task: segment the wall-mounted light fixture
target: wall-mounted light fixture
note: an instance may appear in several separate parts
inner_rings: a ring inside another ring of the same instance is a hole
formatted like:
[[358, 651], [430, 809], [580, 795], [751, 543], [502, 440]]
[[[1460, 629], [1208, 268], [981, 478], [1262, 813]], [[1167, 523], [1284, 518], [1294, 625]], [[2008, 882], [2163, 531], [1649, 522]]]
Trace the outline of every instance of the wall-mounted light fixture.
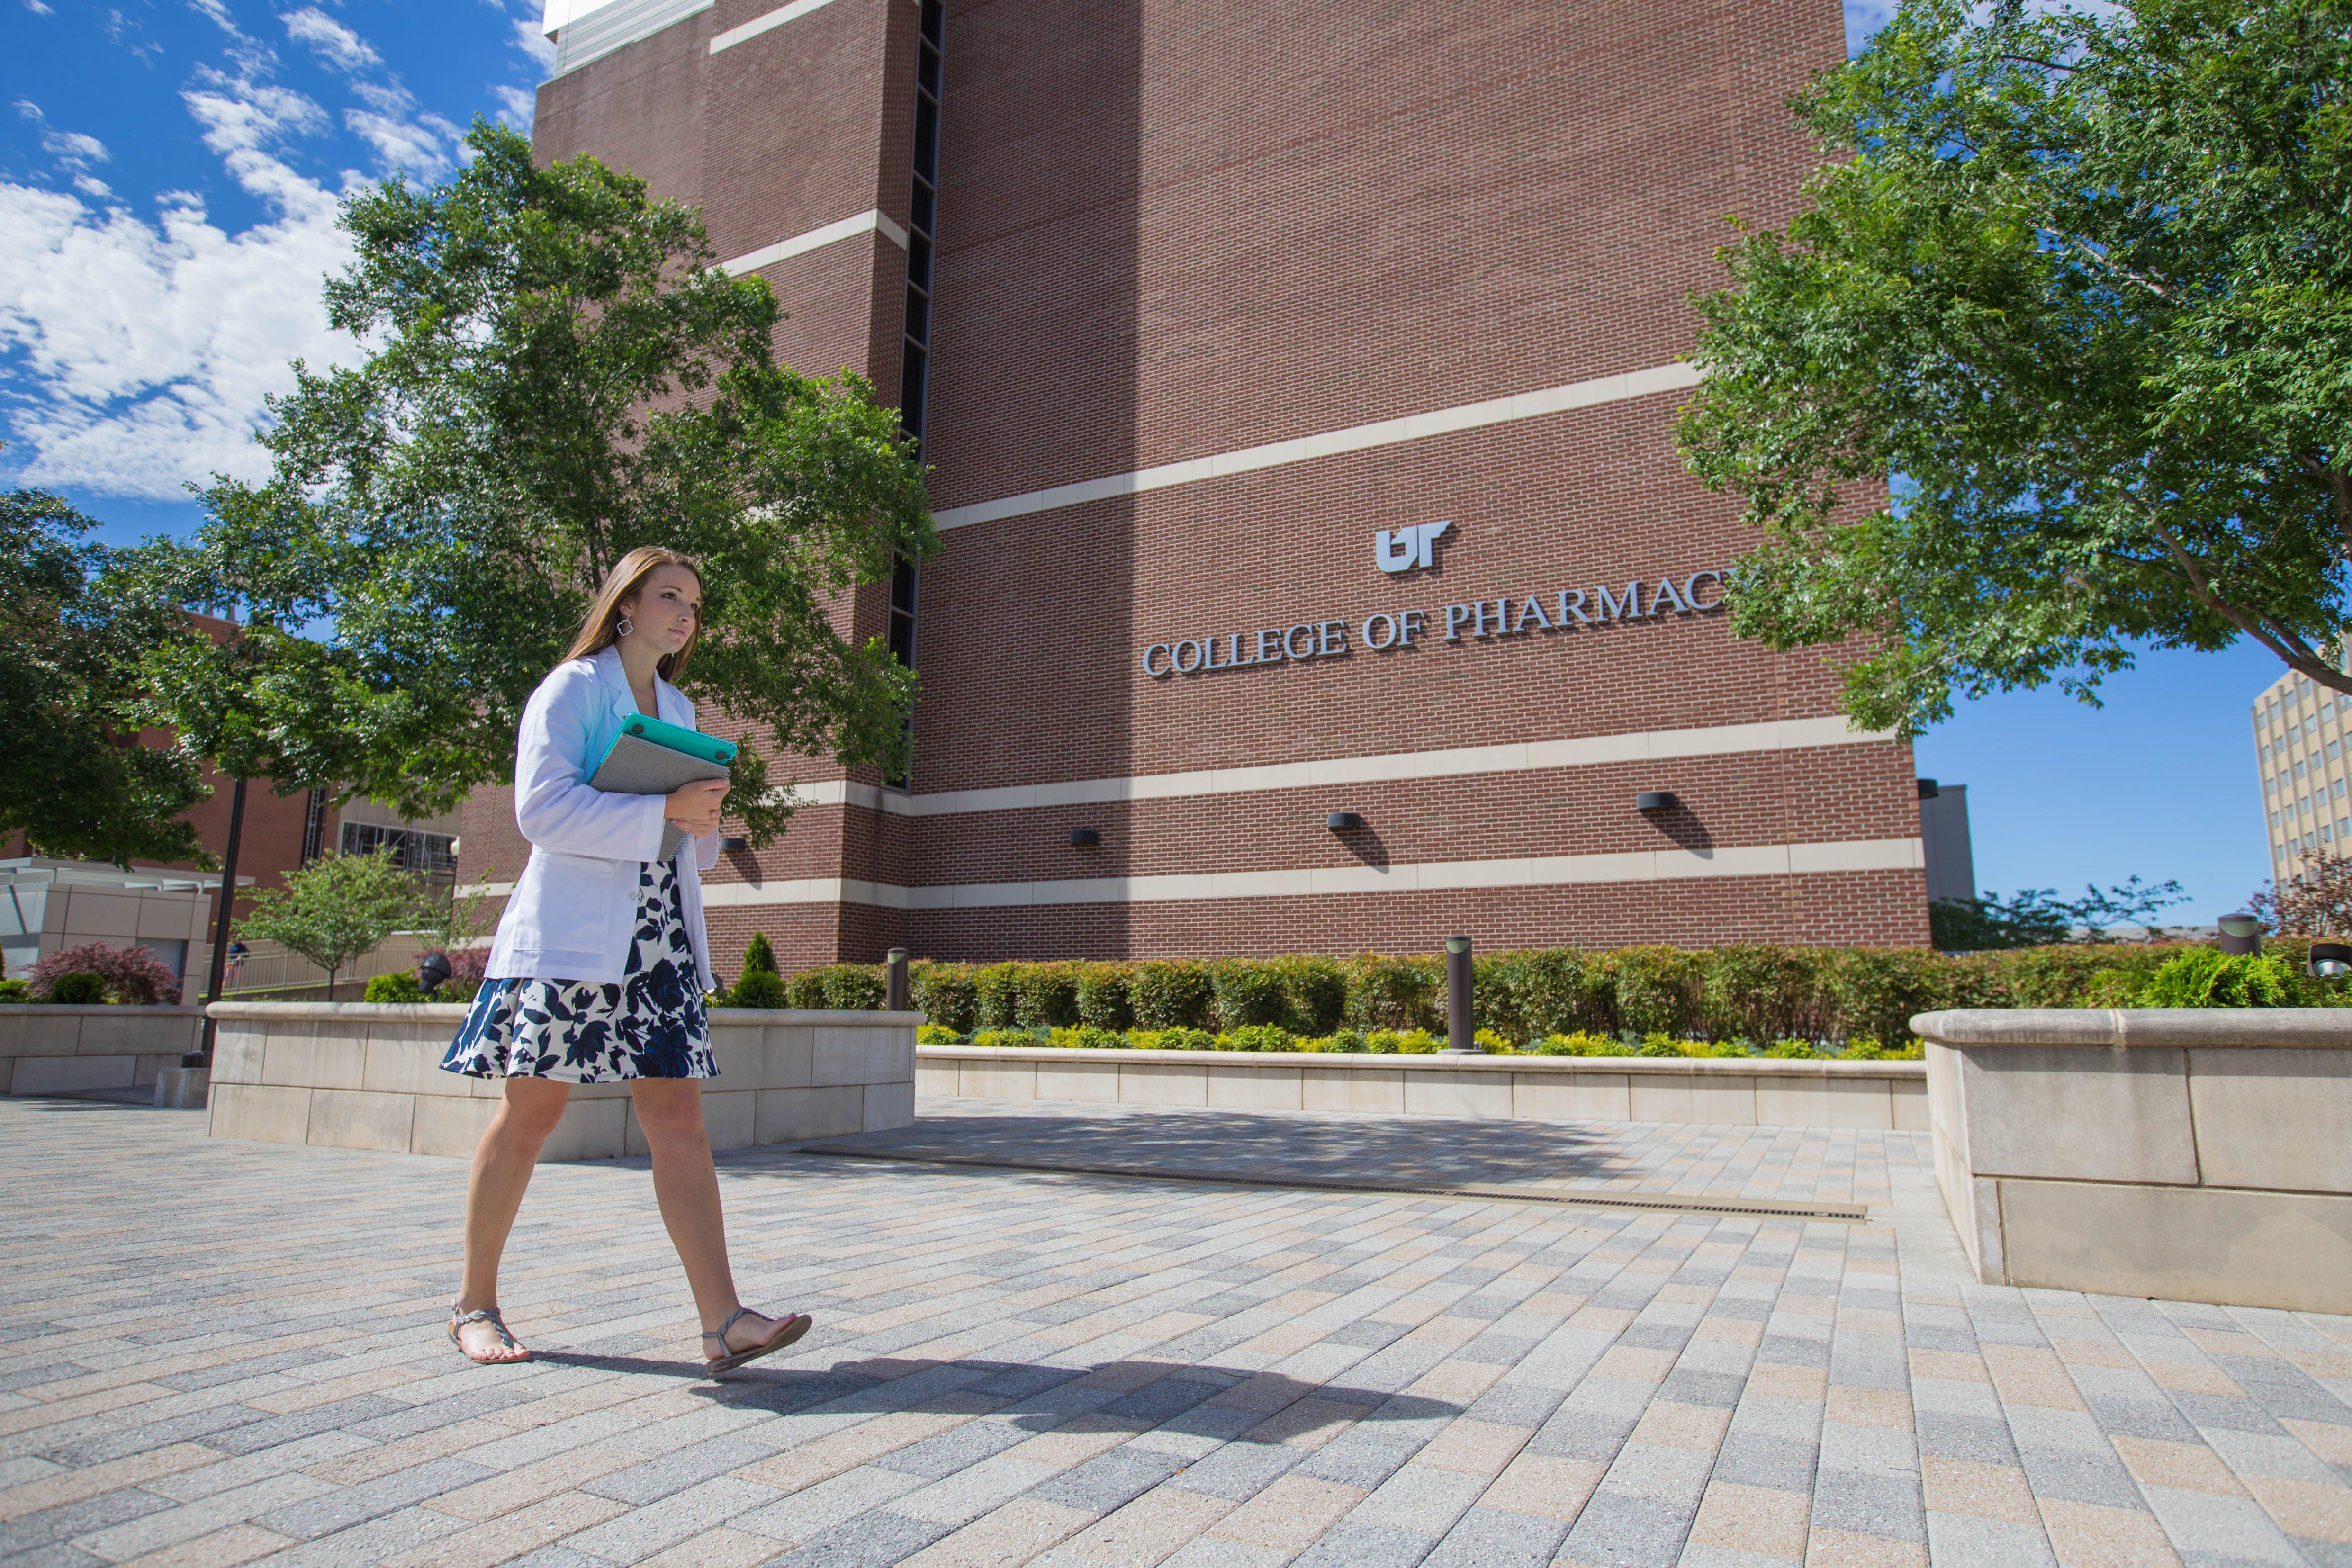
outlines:
[[750, 848], [748, 837], [722, 837], [719, 841], [719, 848], [725, 852], [740, 852]]
[[1068, 840], [1073, 847], [1090, 847], [1099, 845], [1101, 838], [1099, 830], [1089, 827], [1074, 827], [1069, 830]]
[[1677, 796], [1671, 792], [1660, 791], [1645, 791], [1638, 794], [1636, 799], [1636, 811], [1643, 813], [1658, 812], [1671, 809], [1678, 804]]
[[1939, 784], [1936, 779], [1921, 777], [1915, 780], [1917, 798], [1923, 800], [1937, 798], [1939, 795]]
[[1326, 824], [1328, 830], [1338, 831], [1361, 828], [1364, 824], [1362, 816], [1359, 813], [1344, 811], [1333, 811], [1327, 814]]

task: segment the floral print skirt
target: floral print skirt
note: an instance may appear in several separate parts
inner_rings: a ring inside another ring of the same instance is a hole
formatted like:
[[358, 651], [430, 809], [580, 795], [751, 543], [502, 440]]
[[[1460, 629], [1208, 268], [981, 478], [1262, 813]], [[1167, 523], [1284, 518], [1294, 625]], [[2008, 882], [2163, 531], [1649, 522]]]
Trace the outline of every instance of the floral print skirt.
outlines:
[[487, 981], [440, 1066], [446, 1070], [475, 1077], [538, 1077], [583, 1084], [646, 1078], [710, 1078], [719, 1077], [673, 862], [642, 864], [636, 927], [623, 981], [617, 984], [556, 979], [504, 978]]

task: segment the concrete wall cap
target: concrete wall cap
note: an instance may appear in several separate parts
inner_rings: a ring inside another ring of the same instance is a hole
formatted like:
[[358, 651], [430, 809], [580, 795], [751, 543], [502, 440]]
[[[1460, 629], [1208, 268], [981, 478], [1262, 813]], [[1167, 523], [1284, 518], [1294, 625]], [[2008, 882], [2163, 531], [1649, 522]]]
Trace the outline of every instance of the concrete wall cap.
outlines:
[[2116, 1048], [2244, 1047], [2352, 1049], [2352, 1008], [1964, 1009], [1921, 1014], [1911, 1018], [1911, 1028], [1923, 1038], [1947, 1047], [2059, 1046]]
[[41, 1016], [181, 1017], [197, 1017], [203, 1014], [200, 1005], [115, 1005], [0, 1004], [5, 1010], [0, 1016]]
[[1925, 1079], [1925, 1062], [1899, 1059], [1856, 1062], [1763, 1058], [1574, 1058], [1520, 1056], [1377, 1055], [1370, 1053], [1318, 1053], [1205, 1051], [919, 1045], [918, 1058], [990, 1062], [1124, 1062], [1135, 1065], [1204, 1065], [1260, 1068], [1318, 1068], [1373, 1070], [1635, 1074], [1640, 1075]]
[[[333, 1021], [357, 1025], [370, 1022], [458, 1024], [470, 1011], [469, 1004], [274, 1003], [220, 1002], [205, 1009], [214, 1019], [260, 1022]], [[921, 1026], [927, 1016], [918, 1011], [761, 1009], [713, 1008], [709, 1015], [712, 1026], [788, 1025], [835, 1026], [862, 1025], [907, 1027]], [[121, 1012], [120, 1008], [98, 1007], [79, 1009], [55, 1008], [47, 1011]]]

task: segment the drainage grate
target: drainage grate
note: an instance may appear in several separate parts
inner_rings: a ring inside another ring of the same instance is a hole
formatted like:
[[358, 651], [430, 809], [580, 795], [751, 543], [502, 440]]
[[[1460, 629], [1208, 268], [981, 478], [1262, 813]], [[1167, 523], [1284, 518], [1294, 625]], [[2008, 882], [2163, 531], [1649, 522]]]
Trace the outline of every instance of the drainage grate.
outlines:
[[1172, 1169], [919, 1153], [851, 1148], [801, 1146], [796, 1152], [846, 1158], [939, 1165], [1276, 1188], [1441, 1197], [1724, 1215], [1754, 1216], [1861, 1224], [1870, 1219], [1867, 1205], [1827, 1203], [1777, 1203], [1761, 1200], [1726, 1200], [1628, 1192], [1546, 1191], [1475, 1184], [1389, 1183], [1302, 1176], [1276, 1172]]

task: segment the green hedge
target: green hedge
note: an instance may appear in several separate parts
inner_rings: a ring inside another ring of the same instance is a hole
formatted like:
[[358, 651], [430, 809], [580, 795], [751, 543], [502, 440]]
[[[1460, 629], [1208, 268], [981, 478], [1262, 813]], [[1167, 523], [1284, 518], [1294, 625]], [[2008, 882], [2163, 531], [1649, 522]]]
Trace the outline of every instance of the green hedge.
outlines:
[[[1570, 949], [1492, 952], [1475, 959], [1475, 1027], [1513, 1043], [1585, 1039], [1742, 1042], [1761, 1050], [1777, 1042], [1906, 1041], [1913, 1015], [1946, 1008], [2217, 1005], [2338, 1005], [2347, 1000], [2345, 982], [2316, 983], [2303, 975], [2304, 940], [2272, 939], [2259, 974], [2207, 970], [2210, 950], [2174, 944], [2077, 944], [1951, 956], [1916, 949], [1791, 947], [1744, 942], [1700, 951], [1646, 944], [1592, 953]], [[1444, 1033], [1446, 1026], [1443, 957], [1363, 955], [1344, 959], [1302, 955], [1257, 960], [960, 963], [919, 961], [909, 967], [912, 1004], [953, 1035], [1087, 1029], [1112, 1036], [1187, 1029], [1213, 1038], [1265, 1028], [1298, 1039]], [[785, 981], [790, 1006], [879, 1008], [885, 991], [880, 965], [828, 964]], [[2175, 973], [2158, 984], [2156, 972], [2170, 961], [2196, 954]]]

